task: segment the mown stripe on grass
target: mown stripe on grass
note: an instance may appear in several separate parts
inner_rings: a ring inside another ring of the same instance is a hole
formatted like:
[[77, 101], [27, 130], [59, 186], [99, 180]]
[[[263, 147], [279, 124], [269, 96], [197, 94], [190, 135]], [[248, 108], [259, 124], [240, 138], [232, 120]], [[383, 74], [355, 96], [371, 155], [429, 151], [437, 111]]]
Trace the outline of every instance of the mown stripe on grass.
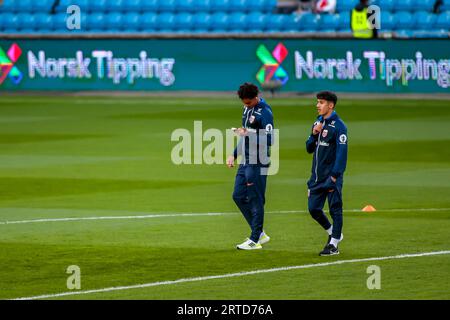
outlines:
[[450, 251], [436, 251], [434, 252], [430, 252], [410, 254], [403, 254], [392, 256], [377, 257], [357, 259], [347, 260], [342, 260], [322, 263], [292, 266], [274, 268], [257, 270], [245, 272], [232, 273], [219, 275], [200, 277], [188, 278], [184, 278], [176, 280], [156, 282], [126, 286], [113, 287], [98, 289], [79, 291], [75, 291], [52, 294], [48, 294], [35, 296], [16, 298], [12, 300], [30, 300], [55, 298], [67, 296], [109, 292], [114, 291], [119, 291], [144, 288], [167, 285], [170, 285], [182, 283], [202, 281], [227, 278], [239, 277], [258, 274], [292, 270], [301, 269], [307, 269], [312, 268], [355, 263], [375, 261], [399, 259], [450, 254]]

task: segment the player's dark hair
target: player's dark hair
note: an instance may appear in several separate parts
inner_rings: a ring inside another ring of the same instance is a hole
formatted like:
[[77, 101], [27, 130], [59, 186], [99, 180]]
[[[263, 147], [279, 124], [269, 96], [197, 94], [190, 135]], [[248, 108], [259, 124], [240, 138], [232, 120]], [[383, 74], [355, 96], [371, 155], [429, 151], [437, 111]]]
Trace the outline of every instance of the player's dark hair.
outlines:
[[247, 82], [240, 86], [238, 91], [237, 92], [238, 95], [241, 100], [244, 99], [252, 99], [258, 96], [259, 90], [257, 86], [251, 83]]
[[322, 99], [331, 102], [333, 102], [334, 106], [336, 106], [338, 98], [337, 97], [333, 92], [327, 91], [321, 91], [316, 95], [317, 99]]

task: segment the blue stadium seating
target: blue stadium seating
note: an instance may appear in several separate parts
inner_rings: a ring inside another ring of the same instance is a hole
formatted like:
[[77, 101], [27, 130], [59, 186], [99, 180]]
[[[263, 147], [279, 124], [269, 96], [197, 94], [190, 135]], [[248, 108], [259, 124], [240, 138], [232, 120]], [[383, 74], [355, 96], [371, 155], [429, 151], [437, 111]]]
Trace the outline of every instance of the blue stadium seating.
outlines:
[[251, 32], [262, 32], [265, 30], [266, 26], [266, 15], [261, 12], [253, 12], [245, 16], [245, 23], [247, 26], [247, 30]]
[[179, 32], [190, 32], [193, 28], [193, 19], [191, 14], [186, 12], [182, 13], [180, 13], [175, 16], [174, 27], [175, 30]]
[[210, 30], [211, 22], [211, 17], [209, 13], [205, 12], [200, 12], [193, 15], [193, 18], [194, 32], [202, 33], [203, 32], [207, 32]]
[[247, 2], [247, 0], [230, 0], [229, 7], [230, 8], [229, 10], [233, 12], [244, 12], [248, 10], [249, 9], [249, 5]]
[[213, 0], [194, 0], [193, 6], [193, 10], [191, 11], [207, 12], [211, 11], [212, 6], [211, 3], [215, 1]]
[[105, 31], [110, 32], [114, 32], [122, 30], [124, 21], [123, 20], [123, 15], [119, 12], [109, 12], [109, 13], [105, 15], [106, 20], [106, 24]]
[[418, 11], [413, 14], [413, 17], [414, 29], [419, 30], [431, 30], [433, 27], [437, 18], [437, 15], [424, 11]]
[[141, 11], [142, 5], [141, 0], [125, 0], [122, 9], [123, 11], [132, 12], [137, 12]]
[[283, 20], [285, 20], [283, 25], [282, 27], [282, 31], [287, 32], [291, 32], [295, 31], [296, 32], [302, 30], [301, 24], [302, 26], [301, 17], [302, 16], [294, 14], [290, 14]]
[[141, 27], [143, 32], [155, 32], [157, 28], [156, 29], [157, 19], [157, 14], [153, 12], [146, 12], [148, 13], [144, 13], [141, 17]]
[[351, 31], [351, 24], [350, 20], [351, 16], [350, 12], [341, 12], [339, 15], [339, 19], [337, 28], [339, 32], [340, 31], [349, 32]]
[[51, 32], [53, 29], [53, 22], [52, 17], [50, 14], [46, 13], [39, 13], [35, 15], [35, 20], [36, 26], [38, 26], [40, 31], [47, 32]]
[[246, 19], [246, 15], [240, 12], [233, 12], [229, 17], [229, 24], [230, 26], [229, 31], [234, 32], [241, 32], [246, 29], [246, 25], [247, 23]]
[[412, 27], [414, 22], [413, 19], [412, 15], [408, 12], [402, 11], [404, 12], [398, 12], [394, 14], [394, 29], [399, 30], [408, 30]]
[[40, 0], [33, 3], [33, 12], [40, 13], [38, 12], [45, 13], [49, 13], [54, 1], [55, 0]]
[[105, 12], [108, 10], [109, 6], [106, 1], [107, 0], [96, 0], [92, 2], [91, 1], [89, 8], [90, 11], [93, 12]]
[[319, 25], [320, 15], [318, 15], [310, 13], [306, 13], [301, 16], [300, 21], [300, 26], [301, 30], [306, 31], [317, 31]]
[[446, 11], [438, 15], [435, 25], [435, 29], [439, 29], [446, 30], [448, 33], [450, 29], [450, 11]]
[[[0, 8], [0, 32], [14, 33], [37, 32], [67, 32], [66, 20], [67, 16], [66, 12], [68, 5], [77, 4], [81, 9], [82, 29], [76, 32], [194, 32], [198, 33], [203, 32], [314, 32], [318, 31], [333, 32], [350, 32], [350, 13], [359, 0], [337, 0], [337, 14], [325, 14], [317, 15], [312, 13], [296, 14], [282, 14], [275, 11], [277, 0], [61, 0], [57, 8], [57, 15], [49, 12], [55, 0], [4, 0]], [[381, 7], [381, 33], [394, 31], [398, 37], [447, 37], [450, 29], [450, 0], [445, 0], [440, 14], [431, 13], [435, 0], [374, 0], [370, 2]]]
[[175, 15], [172, 13], [168, 12], [164, 12], [164, 13], [159, 14], [156, 19], [156, 29], [162, 32], [172, 32], [174, 31], [173, 26], [174, 28]]
[[[66, 13], [68, 7], [72, 5], [77, 5], [80, 9], [80, 11], [86, 13], [90, 10], [90, 6], [95, 3], [95, 2], [87, 0], [61, 0], [58, 7], [58, 11], [64, 13]], [[114, 2], [113, 0], [110, 1]]]
[[337, 0], [336, 5], [336, 12], [342, 12], [349, 11], [353, 10], [355, 6], [359, 3], [359, 0], [347, 0], [341, 1]]
[[163, 12], [174, 12], [176, 9], [176, 5], [175, 0], [163, 0], [165, 1], [160, 1], [158, 4], [159, 10]]
[[21, 32], [33, 32], [36, 26], [35, 16], [33, 14], [27, 13], [20, 13], [17, 15], [17, 19], [20, 21], [20, 25], [19, 27]]
[[105, 28], [106, 21], [104, 14], [99, 12], [95, 12], [97, 13], [92, 13], [88, 16], [87, 23], [87, 30], [91, 32], [102, 32]]
[[394, 6], [394, 0], [379, 0], [376, 2], [376, 6], [377, 5], [381, 8], [381, 12], [392, 11]]
[[177, 0], [175, 3], [175, 5], [176, 11], [183, 12], [191, 12], [195, 11], [194, 2], [194, 0]]
[[327, 32], [334, 32], [338, 28], [339, 20], [340, 19], [339, 14], [325, 14], [321, 19], [320, 31]]
[[123, 15], [123, 27], [122, 27], [125, 32], [138, 32], [141, 28], [141, 16], [139, 13], [135, 12], [129, 12]]
[[214, 32], [226, 32], [228, 25], [229, 18], [227, 14], [224, 12], [217, 12], [211, 15], [211, 27]]
[[436, 0], [414, 0], [413, 6], [413, 10], [416, 11], [423, 11], [432, 12], [433, 7]]
[[231, 6], [230, 4], [230, 0], [213, 0], [211, 3], [211, 11], [221, 11], [226, 12], [230, 11]]
[[159, 4], [158, 0], [141, 0], [141, 10], [144, 12], [157, 12], [159, 9]]
[[282, 32], [287, 24], [287, 15], [283, 14], [271, 14], [267, 17], [266, 21], [267, 25], [267, 31], [270, 32]]
[[396, 0], [392, 9], [391, 10], [395, 12], [409, 11], [413, 11], [414, 9], [414, 4], [413, 0]]
[[392, 31], [394, 27], [394, 23], [395, 23], [393, 14], [387, 11], [383, 11], [382, 9], [381, 14], [381, 31]]

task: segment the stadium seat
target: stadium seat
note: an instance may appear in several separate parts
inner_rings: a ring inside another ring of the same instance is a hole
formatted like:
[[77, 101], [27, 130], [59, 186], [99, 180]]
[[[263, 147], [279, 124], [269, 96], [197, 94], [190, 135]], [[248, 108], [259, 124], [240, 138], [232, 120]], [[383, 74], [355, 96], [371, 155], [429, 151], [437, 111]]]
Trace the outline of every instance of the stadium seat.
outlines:
[[195, 32], [202, 33], [208, 32], [211, 26], [211, 16], [209, 13], [205, 12], [200, 12], [193, 15], [193, 27]]
[[378, 0], [377, 3], [377, 4], [381, 9], [381, 11], [382, 13], [387, 11], [389, 12], [393, 10], [394, 4], [394, 0]]
[[195, 10], [194, 3], [195, 5], [194, 0], [176, 0], [175, 4], [176, 10], [176, 11], [181, 12], [194, 12]]
[[116, 12], [121, 13], [119, 12], [125, 11], [126, 3], [129, 0], [108, 0], [107, 3], [108, 8], [107, 10], [111, 12]]
[[20, 27], [20, 22], [17, 15], [12, 13], [8, 13], [3, 16], [4, 20], [5, 18], [4, 25], [4, 31], [10, 33], [17, 33]]
[[225, 12], [229, 12], [231, 7], [230, 4], [230, 0], [214, 0], [212, 1], [211, 2], [211, 9], [209, 9], [213, 12], [220, 11]]
[[266, 23], [267, 27], [266, 28], [268, 32], [283, 32], [285, 28], [287, 15], [285, 14], [270, 14], [267, 16]]
[[301, 30], [302, 29], [302, 25], [301, 16], [296, 14], [289, 14], [291, 15], [286, 15], [286, 16], [283, 27], [282, 28], [284, 32], [297, 32]]
[[162, 12], [168, 12], [172, 13], [176, 11], [176, 5], [175, 0], [161, 0], [163, 1], [159, 1], [158, 6], [159, 4], [159, 10]]
[[135, 13], [142, 11], [142, 5], [141, 0], [127, 0], [125, 1], [124, 2], [123, 11], [132, 12], [137, 12]]
[[53, 29], [53, 21], [51, 15], [46, 13], [37, 13], [35, 16], [35, 22], [39, 32], [51, 32]]
[[19, 13], [18, 15], [17, 13], [17, 18], [20, 23], [19, 27], [20, 31], [27, 32], [33, 32], [35, 29], [36, 25], [35, 21], [35, 17], [33, 14], [29, 13]]
[[450, 2], [449, 0], [445, 0], [442, 6], [441, 5], [441, 10], [444, 11], [450, 11]]
[[320, 15], [313, 14], [311, 13], [306, 13], [301, 16], [299, 25], [301, 29], [299, 30], [308, 31], [315, 31], [319, 28]]
[[153, 32], [156, 30], [156, 26], [157, 14], [153, 12], [147, 12], [141, 15], [141, 28], [143, 32]]
[[136, 32], [140, 31], [141, 27], [141, 15], [137, 12], [129, 12], [123, 15], [123, 25], [122, 29], [126, 32]]
[[59, 33], [67, 31], [66, 18], [67, 15], [64, 13], [60, 13], [52, 15], [51, 14], [51, 18], [53, 27], [53, 31]]
[[228, 24], [228, 15], [224, 12], [216, 12], [211, 15], [211, 28], [213, 32], [226, 32]]
[[105, 19], [106, 21], [104, 14], [100, 12], [96, 12], [88, 15], [87, 24], [87, 30], [91, 32], [100, 32], [104, 31], [105, 27]]
[[277, 0], [261, 0], [262, 4], [262, 11], [267, 13], [271, 13], [274, 12], [277, 6]]
[[2, 5], [0, 6], [1, 12], [6, 13], [10, 13], [15, 11], [15, 5], [14, 0], [4, 0]]
[[336, 3], [336, 12], [341, 13], [341, 12], [352, 11], [359, 2], [359, 0], [348, 0], [340, 1], [338, 0]]
[[33, 1], [31, 0], [21, 0], [19, 1], [14, 1], [14, 3], [15, 11], [19, 13], [29, 13], [33, 12]]
[[229, 17], [229, 31], [234, 32], [241, 32], [245, 30], [246, 30], [246, 23], [247, 23], [246, 19], [246, 15], [240, 12], [233, 12]]
[[[244, 12], [250, 9], [247, 0], [230, 0], [230, 11], [235, 12]], [[252, 10], [254, 9], [252, 8], [251, 8]]]
[[398, 12], [393, 15], [394, 21], [394, 29], [397, 30], [407, 30], [411, 29], [414, 24], [413, 17], [409, 12]]
[[54, 0], [39, 0], [41, 1], [36, 1], [33, 5], [33, 11], [37, 13], [41, 12], [44, 13], [49, 13], [53, 4]]
[[95, 13], [104, 12], [108, 11], [109, 6], [106, 1], [107, 0], [96, 0], [92, 2], [91, 1], [89, 9], [91, 11], [89, 12]]
[[156, 19], [156, 28], [161, 32], [173, 32], [174, 30], [174, 26], [175, 16], [173, 13], [169, 12], [163, 12], [158, 15]]
[[251, 32], [262, 32], [265, 30], [266, 26], [266, 15], [261, 12], [254, 12], [247, 14], [245, 18], [246, 31]]
[[437, 19], [434, 25], [435, 29], [440, 30], [446, 30], [448, 33], [450, 29], [450, 11], [446, 11], [438, 15]]
[[207, 12], [211, 11], [212, 6], [212, 2], [214, 2], [214, 0], [194, 0], [194, 10], [192, 11]]
[[419, 11], [423, 11], [432, 12], [434, 6], [435, 0], [413, 0], [413, 7], [415, 12]]
[[413, 14], [413, 25], [414, 25], [413, 29], [418, 30], [431, 30], [434, 25], [437, 18], [438, 17], [434, 14], [424, 11], [418, 11]]
[[193, 26], [193, 19], [191, 13], [185, 12], [183, 13], [179, 13], [175, 15], [174, 24], [174, 30], [180, 32], [189, 32], [192, 30]]
[[392, 11], [396, 12], [409, 11], [413, 11], [414, 9], [414, 5], [413, 0], [396, 0], [392, 9]]
[[106, 20], [105, 31], [107, 32], [111, 32], [120, 31], [123, 27], [123, 22], [124, 24], [122, 13], [120, 12], [111, 12], [105, 15]]
[[[320, 28], [319, 32], [320, 31], [326, 32], [335, 31], [338, 27], [340, 17], [339, 14], [325, 14], [321, 16]], [[347, 12], [343, 12], [344, 15]]]
[[337, 30], [341, 31], [350, 32], [351, 32], [351, 25], [350, 21], [351, 13], [349, 12], [341, 12], [339, 15]]
[[159, 9], [159, 4], [158, 0], [141, 0], [141, 10], [144, 12], [157, 12]]
[[392, 31], [392, 30], [394, 26], [394, 16], [390, 12], [381, 10], [381, 31]]
[[88, 0], [61, 0], [58, 6], [58, 12], [62, 13], [66, 13], [67, 12], [67, 8], [72, 5], [77, 5], [82, 13], [87, 13], [90, 9], [91, 11], [90, 6], [95, 2], [91, 2]]

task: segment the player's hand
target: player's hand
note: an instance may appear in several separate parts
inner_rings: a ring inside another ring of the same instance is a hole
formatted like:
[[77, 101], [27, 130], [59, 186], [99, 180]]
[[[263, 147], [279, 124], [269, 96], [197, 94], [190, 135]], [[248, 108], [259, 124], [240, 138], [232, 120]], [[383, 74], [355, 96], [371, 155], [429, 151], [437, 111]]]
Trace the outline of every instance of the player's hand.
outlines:
[[238, 128], [233, 131], [240, 136], [246, 136], [247, 134], [247, 130], [248, 129], [244, 128], [240, 127], [242, 128]]
[[322, 123], [319, 122], [319, 123], [314, 126], [312, 131], [313, 135], [315, 135], [319, 134], [322, 130], [323, 126]]
[[229, 168], [230, 168], [234, 167], [234, 163], [235, 159], [233, 155], [231, 155], [227, 158], [226, 163]]
[[[335, 177], [331, 176], [330, 176], [331, 181], [334, 183], [336, 183], [336, 179], [337, 180]], [[330, 192], [330, 193], [334, 191], [334, 189], [329, 189], [328, 192]]]

